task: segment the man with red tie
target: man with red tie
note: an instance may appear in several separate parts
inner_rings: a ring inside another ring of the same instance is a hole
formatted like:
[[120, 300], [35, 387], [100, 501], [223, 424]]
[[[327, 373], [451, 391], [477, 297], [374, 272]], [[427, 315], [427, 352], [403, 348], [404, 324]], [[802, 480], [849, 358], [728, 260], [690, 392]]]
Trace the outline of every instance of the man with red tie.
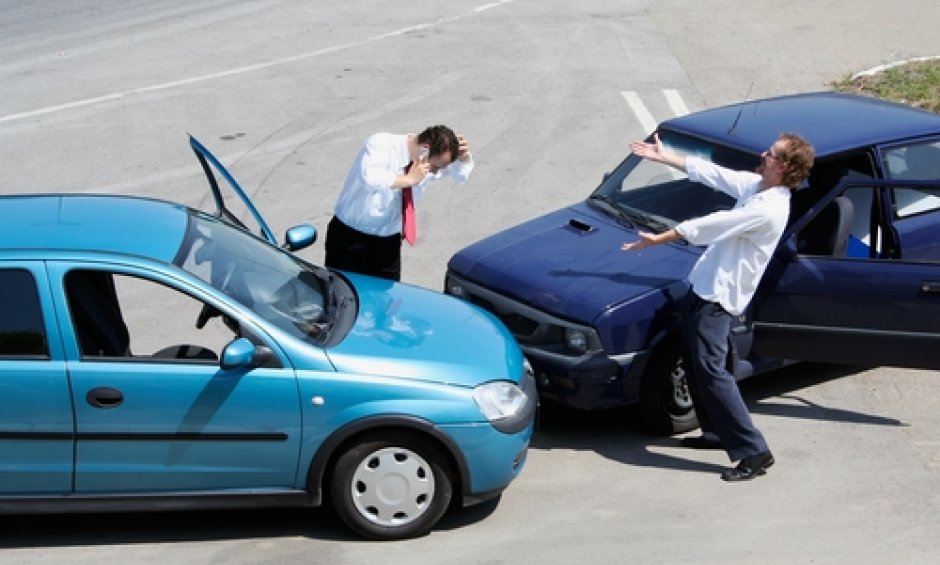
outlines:
[[416, 235], [414, 205], [420, 198], [429, 180], [452, 176], [459, 184], [466, 181], [474, 165], [467, 141], [445, 125], [430, 126], [419, 134], [378, 133], [369, 137], [350, 168], [327, 230], [325, 264], [330, 267], [399, 281], [401, 272], [401, 242], [404, 238], [413, 246]]

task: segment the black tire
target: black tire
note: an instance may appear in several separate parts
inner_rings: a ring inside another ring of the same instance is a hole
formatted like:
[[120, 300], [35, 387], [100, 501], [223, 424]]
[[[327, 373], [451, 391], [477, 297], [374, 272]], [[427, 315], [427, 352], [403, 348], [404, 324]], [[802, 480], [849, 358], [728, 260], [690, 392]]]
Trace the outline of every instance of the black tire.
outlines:
[[641, 381], [640, 408], [641, 425], [651, 432], [661, 435], [669, 435], [681, 433], [696, 429], [698, 424], [682, 363], [681, 347], [677, 341], [660, 347], [646, 368]]
[[335, 510], [344, 523], [359, 535], [375, 540], [396, 540], [424, 535], [438, 522], [449, 506], [453, 495], [453, 487], [442, 452], [427, 440], [403, 433], [394, 433], [381, 436], [370, 436], [353, 445], [340, 455], [335, 464], [330, 487], [331, 496]]

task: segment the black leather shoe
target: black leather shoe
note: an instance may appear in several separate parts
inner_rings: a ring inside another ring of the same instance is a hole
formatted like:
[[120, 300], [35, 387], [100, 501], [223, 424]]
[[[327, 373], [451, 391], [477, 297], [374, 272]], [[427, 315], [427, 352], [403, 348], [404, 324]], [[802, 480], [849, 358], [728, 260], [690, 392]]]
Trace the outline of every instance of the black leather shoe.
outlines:
[[721, 474], [721, 478], [726, 481], [733, 482], [749, 480], [761, 475], [765, 474], [767, 469], [773, 465], [775, 461], [772, 454], [769, 450], [762, 453], [742, 459], [735, 468], [727, 470]]
[[696, 437], [686, 437], [680, 439], [679, 444], [681, 447], [706, 450], [719, 450], [723, 448], [720, 442], [707, 440], [704, 436], [698, 436]]

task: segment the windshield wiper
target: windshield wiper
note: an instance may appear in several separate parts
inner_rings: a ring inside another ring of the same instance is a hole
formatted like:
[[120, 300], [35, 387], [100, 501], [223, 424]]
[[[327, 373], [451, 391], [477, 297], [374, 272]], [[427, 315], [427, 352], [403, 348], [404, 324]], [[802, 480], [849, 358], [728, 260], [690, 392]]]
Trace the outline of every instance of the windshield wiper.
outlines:
[[334, 276], [332, 272], [327, 271], [327, 275], [324, 280], [324, 316], [328, 321], [331, 317], [331, 315], [334, 310], [333, 306], [335, 302], [335, 298], [333, 290], [333, 286]]
[[635, 220], [613, 199], [607, 195], [599, 194], [593, 194], [588, 197], [588, 201], [596, 205], [603, 204], [601, 208], [629, 227], [635, 227]]
[[335, 275], [329, 271], [325, 280], [325, 302], [324, 321], [316, 324], [320, 334], [328, 335], [333, 329], [348, 305], [353, 301], [351, 296], [344, 294], [341, 298], [337, 298], [337, 294], [334, 290]]
[[634, 208], [625, 206], [609, 196], [601, 194], [590, 195], [589, 200], [605, 204], [604, 208], [630, 227], [642, 226], [650, 229], [656, 232], [661, 232], [670, 228], [669, 225], [651, 215]]
[[647, 227], [656, 232], [661, 232], [670, 229], [668, 225], [662, 221], [657, 219], [651, 215], [632, 208], [630, 208], [624, 211], [635, 222]]

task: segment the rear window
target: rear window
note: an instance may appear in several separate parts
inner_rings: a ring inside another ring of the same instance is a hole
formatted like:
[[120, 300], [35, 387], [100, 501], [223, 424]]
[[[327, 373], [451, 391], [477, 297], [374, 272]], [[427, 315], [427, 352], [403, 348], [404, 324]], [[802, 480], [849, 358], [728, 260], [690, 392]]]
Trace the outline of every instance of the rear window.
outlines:
[[21, 357], [32, 358], [48, 358], [48, 347], [36, 283], [31, 273], [18, 269], [0, 270], [0, 286], [3, 290], [0, 294], [0, 344], [0, 358], [17, 358]]

